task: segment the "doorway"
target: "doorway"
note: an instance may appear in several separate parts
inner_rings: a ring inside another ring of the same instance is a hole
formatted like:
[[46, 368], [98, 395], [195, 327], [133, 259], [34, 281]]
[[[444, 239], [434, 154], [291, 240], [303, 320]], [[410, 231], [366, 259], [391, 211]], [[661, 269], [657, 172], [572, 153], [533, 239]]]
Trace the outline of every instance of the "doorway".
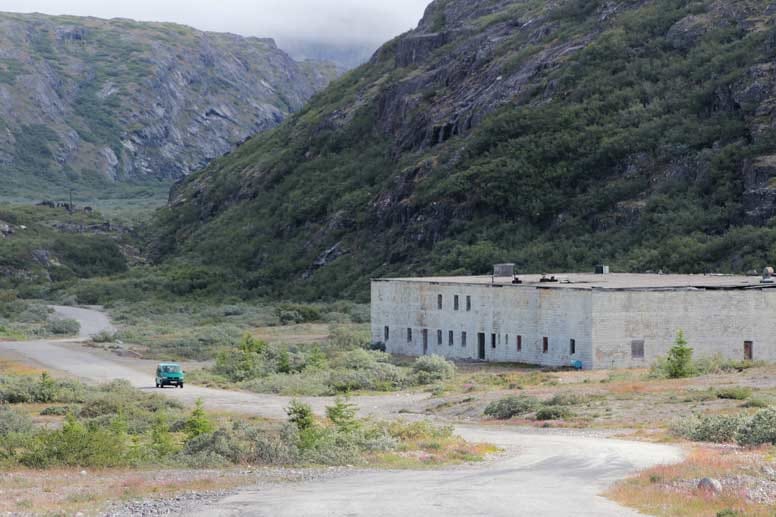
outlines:
[[752, 361], [753, 359], [753, 342], [751, 341], [745, 341], [744, 346], [744, 359], [747, 361]]
[[427, 355], [428, 353], [429, 342], [428, 341], [428, 331], [427, 329], [423, 329], [422, 333], [423, 347], [423, 355]]
[[479, 360], [485, 360], [486, 356], [485, 357], [486, 343], [486, 338], [485, 333], [478, 333], [478, 356]]

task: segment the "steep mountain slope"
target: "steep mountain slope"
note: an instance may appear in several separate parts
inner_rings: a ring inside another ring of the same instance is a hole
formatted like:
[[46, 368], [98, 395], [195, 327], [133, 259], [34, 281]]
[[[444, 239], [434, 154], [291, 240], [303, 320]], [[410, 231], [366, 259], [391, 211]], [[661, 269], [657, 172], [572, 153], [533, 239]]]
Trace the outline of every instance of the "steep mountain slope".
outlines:
[[0, 172], [4, 193], [53, 185], [151, 179], [177, 179], [203, 166], [255, 133], [276, 126], [290, 113], [299, 109], [317, 91], [325, 87], [337, 72], [333, 66], [296, 62], [277, 48], [272, 40], [201, 32], [179, 25], [85, 18], [0, 13]]
[[367, 64], [337, 81], [278, 129], [259, 136], [175, 188], [169, 208], [160, 213], [156, 250], [159, 258], [209, 266], [211, 281], [235, 278], [227, 272], [240, 271], [239, 287], [252, 292], [305, 297], [364, 295], [370, 276], [413, 273], [486, 272], [493, 261], [516, 260], [521, 270], [588, 269], [602, 260], [621, 270], [722, 271], [758, 268], [776, 257], [776, 231], [769, 221], [776, 212], [776, 69], [776, 5], [766, 1], [676, 0], [435, 0], [417, 29], [383, 46]]

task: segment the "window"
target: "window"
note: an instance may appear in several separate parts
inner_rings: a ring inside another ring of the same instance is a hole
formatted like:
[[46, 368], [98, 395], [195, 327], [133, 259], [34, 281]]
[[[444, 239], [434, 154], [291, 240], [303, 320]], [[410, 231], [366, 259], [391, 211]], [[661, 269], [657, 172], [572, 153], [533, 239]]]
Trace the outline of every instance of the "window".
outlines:
[[387, 342], [389, 340], [390, 334], [390, 330], [388, 326], [385, 326], [384, 329], [384, 340]]
[[454, 297], [454, 310], [457, 311], [459, 310], [459, 297], [460, 296], [456, 295]]
[[508, 346], [509, 340], [509, 334], [505, 334], [504, 341], [505, 346]]
[[438, 330], [437, 333], [437, 343], [440, 347], [443, 343], [443, 334], [442, 330]]
[[744, 346], [744, 359], [747, 361], [752, 361], [753, 359], [753, 342], [751, 341], [745, 341]]
[[631, 340], [631, 354], [633, 359], [643, 359], [645, 356], [645, 340]]
[[576, 343], [575, 339], [570, 339], [570, 345], [569, 349], [570, 351], [570, 355], [575, 355], [576, 353]]
[[454, 333], [453, 331], [449, 331], [449, 335], [448, 338], [449, 342], [449, 346], [454, 346]]
[[462, 332], [461, 335], [461, 343], [462, 347], [466, 347], [467, 345], [467, 334], [466, 332]]
[[494, 350], [497, 346], [497, 336], [495, 333], [491, 335], [491, 345]]
[[516, 336], [516, 344], [517, 352], [521, 352], [522, 350], [522, 337], [523, 336], [520, 335]]
[[471, 311], [472, 306], [471, 297], [472, 296], [467, 296], [466, 299], [466, 310], [467, 312]]
[[543, 353], [548, 353], [549, 349], [549, 338], [547, 337], [543, 337]]
[[437, 298], [437, 305], [439, 310], [442, 310], [443, 308], [443, 295], [441, 294], [439, 294]]
[[408, 343], [412, 343], [412, 330], [411, 328], [407, 328], [407, 341]]

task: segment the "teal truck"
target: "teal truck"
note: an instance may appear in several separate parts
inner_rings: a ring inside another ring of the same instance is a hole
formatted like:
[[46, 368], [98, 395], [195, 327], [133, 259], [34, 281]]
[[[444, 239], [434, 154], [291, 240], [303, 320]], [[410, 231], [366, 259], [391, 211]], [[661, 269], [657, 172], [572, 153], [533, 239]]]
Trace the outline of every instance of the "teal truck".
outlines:
[[182, 389], [184, 386], [184, 380], [185, 374], [180, 365], [173, 363], [162, 363], [157, 366], [155, 380], [156, 384], [156, 388], [163, 388], [168, 385], [176, 386]]

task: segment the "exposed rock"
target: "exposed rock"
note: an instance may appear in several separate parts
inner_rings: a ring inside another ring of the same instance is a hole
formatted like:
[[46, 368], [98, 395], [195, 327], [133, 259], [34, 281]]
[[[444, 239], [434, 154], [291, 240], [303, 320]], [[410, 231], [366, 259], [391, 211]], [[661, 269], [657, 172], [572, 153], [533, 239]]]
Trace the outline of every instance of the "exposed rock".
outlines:
[[702, 478], [698, 483], [698, 489], [706, 491], [713, 494], [717, 494], [721, 493], [722, 489], [722, 485], [720, 481], [712, 478]]
[[[277, 125], [341, 72], [330, 65], [313, 62], [297, 63], [277, 47], [272, 40], [202, 32], [187, 27], [114, 20], [0, 13], [0, 175], [21, 174], [75, 175], [92, 172], [111, 182], [148, 177], [177, 179], [206, 165], [255, 133]], [[41, 140], [43, 149], [32, 153], [18, 145], [20, 141]]]

